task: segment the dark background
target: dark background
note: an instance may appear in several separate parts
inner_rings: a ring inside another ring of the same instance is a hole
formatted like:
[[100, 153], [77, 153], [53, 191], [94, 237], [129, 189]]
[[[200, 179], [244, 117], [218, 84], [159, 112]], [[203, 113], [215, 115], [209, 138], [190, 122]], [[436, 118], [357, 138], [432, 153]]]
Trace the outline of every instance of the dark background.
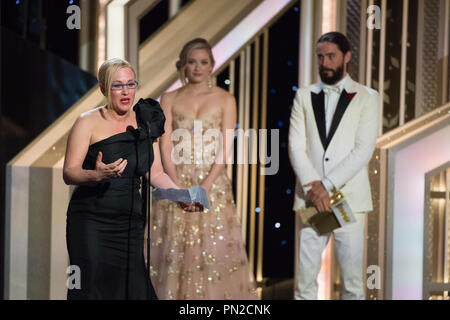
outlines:
[[[288, 155], [288, 136], [290, 115], [298, 84], [299, 38], [299, 2], [277, 21], [269, 30], [269, 52], [268, 87], [269, 91], [267, 99], [268, 106], [267, 121], [267, 128], [278, 128], [280, 133], [279, 170], [276, 175], [266, 176], [266, 198], [265, 202], [266, 210], [264, 228], [264, 262], [263, 269], [265, 277], [276, 278], [292, 278], [294, 267], [294, 235], [295, 217], [292, 210], [295, 184], [295, 175], [291, 167]], [[275, 227], [276, 222], [280, 224], [279, 228]]]

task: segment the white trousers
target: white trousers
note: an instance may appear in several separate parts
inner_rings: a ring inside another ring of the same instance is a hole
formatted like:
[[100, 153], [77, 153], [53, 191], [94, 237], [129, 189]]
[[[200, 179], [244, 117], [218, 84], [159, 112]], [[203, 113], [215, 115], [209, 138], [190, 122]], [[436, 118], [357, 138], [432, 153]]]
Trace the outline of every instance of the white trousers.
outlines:
[[[342, 300], [365, 300], [365, 291], [363, 279], [364, 234], [366, 217], [366, 213], [355, 213], [356, 222], [341, 228], [337, 229], [333, 232], [334, 236], [336, 252], [341, 272], [341, 280], [343, 285]], [[318, 285], [317, 278], [320, 271], [322, 259], [322, 254], [329, 240], [331, 233], [320, 236], [310, 227], [302, 225], [299, 231], [299, 253], [297, 256], [297, 276], [295, 280], [295, 286], [294, 299], [299, 300], [317, 300]]]

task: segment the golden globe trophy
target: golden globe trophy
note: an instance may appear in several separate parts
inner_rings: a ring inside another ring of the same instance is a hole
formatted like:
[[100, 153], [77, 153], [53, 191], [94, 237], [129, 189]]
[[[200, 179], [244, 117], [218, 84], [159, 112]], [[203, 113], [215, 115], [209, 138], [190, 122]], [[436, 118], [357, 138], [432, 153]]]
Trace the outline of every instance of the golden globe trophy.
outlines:
[[307, 208], [299, 209], [297, 212], [300, 216], [303, 225], [311, 226], [320, 235], [329, 233], [336, 229], [355, 222], [356, 220], [353, 213], [343, 195], [339, 190], [333, 189], [330, 199], [330, 203], [332, 211], [319, 212], [311, 203], [307, 203]]

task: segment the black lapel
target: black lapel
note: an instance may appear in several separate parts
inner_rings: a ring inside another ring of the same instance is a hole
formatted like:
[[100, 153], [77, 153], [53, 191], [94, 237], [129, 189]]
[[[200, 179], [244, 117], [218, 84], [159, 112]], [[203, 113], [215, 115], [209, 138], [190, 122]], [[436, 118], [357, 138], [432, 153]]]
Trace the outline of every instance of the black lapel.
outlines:
[[324, 148], [325, 151], [327, 147], [326, 129], [325, 122], [325, 113], [324, 98], [324, 94], [323, 90], [317, 94], [313, 92], [311, 92], [311, 99], [313, 107], [316, 123], [322, 144]]
[[348, 96], [348, 95], [345, 89], [344, 88], [341, 94], [333, 117], [332, 122], [329, 133], [327, 139], [327, 147], [330, 142], [331, 141], [336, 130], [351, 100]]

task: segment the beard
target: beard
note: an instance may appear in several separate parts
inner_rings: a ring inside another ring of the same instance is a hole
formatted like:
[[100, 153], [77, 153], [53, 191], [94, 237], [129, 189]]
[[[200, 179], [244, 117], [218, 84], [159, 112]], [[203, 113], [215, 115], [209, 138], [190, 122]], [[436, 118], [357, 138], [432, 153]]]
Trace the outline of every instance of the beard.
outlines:
[[[344, 71], [344, 64], [340, 65], [336, 70], [324, 68], [322, 66], [319, 70], [319, 74], [322, 81], [324, 83], [328, 85], [332, 85], [338, 82], [342, 78]], [[330, 76], [326, 73], [331, 70], [331, 74]]]

